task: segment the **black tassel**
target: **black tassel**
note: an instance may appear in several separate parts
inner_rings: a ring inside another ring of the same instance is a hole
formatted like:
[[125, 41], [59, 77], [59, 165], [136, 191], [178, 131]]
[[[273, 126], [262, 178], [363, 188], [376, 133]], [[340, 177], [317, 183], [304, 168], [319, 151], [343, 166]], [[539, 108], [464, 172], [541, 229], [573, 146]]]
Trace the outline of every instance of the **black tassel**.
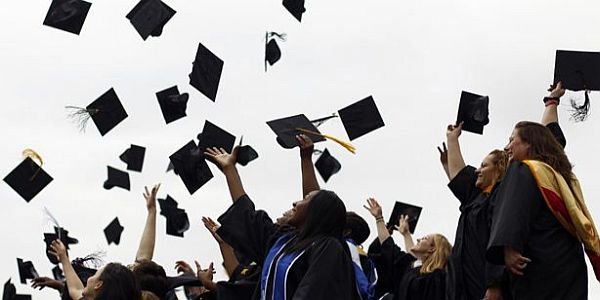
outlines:
[[100, 110], [96, 109], [91, 109], [91, 110], [84, 108], [73, 106], [66, 106], [68, 113], [68, 119], [72, 120], [76, 124], [80, 131], [85, 132], [85, 130], [87, 123], [93, 114], [97, 113]]
[[589, 115], [590, 110], [590, 106], [589, 91], [585, 89], [585, 100], [583, 104], [579, 106], [576, 102], [575, 100], [571, 99], [571, 105], [573, 109], [572, 116], [571, 116], [575, 121], [576, 122], [581, 122], [586, 120]]

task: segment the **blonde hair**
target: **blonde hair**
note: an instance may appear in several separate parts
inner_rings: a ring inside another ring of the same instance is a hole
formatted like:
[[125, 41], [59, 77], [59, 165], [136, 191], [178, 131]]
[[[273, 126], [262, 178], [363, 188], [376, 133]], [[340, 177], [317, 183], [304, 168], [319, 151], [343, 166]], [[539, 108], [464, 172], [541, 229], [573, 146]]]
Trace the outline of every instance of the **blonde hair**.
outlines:
[[439, 269], [445, 269], [447, 261], [452, 251], [452, 246], [449, 242], [443, 235], [439, 234], [433, 234], [433, 245], [435, 249], [434, 252], [425, 259], [424, 260], [421, 267], [419, 271], [420, 274], [428, 274], [433, 272]]
[[495, 168], [498, 175], [494, 180], [494, 184], [500, 181], [501, 181], [505, 174], [509, 164], [509, 157], [506, 151], [505, 151], [497, 149], [491, 151], [488, 155], [492, 155], [492, 163]]

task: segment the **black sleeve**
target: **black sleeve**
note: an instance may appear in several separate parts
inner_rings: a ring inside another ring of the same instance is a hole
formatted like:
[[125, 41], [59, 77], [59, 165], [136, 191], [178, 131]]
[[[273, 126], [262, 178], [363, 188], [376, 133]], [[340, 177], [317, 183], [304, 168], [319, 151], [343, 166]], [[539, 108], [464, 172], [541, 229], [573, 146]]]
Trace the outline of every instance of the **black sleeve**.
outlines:
[[217, 232], [222, 239], [249, 259], [261, 265], [263, 261], [265, 253], [270, 246], [270, 240], [277, 231], [280, 226], [275, 225], [266, 212], [262, 211], [256, 211], [254, 204], [247, 195], [243, 195], [232, 204], [227, 211], [218, 218], [221, 225]]
[[522, 253], [527, 242], [532, 221], [540, 207], [540, 201], [536, 201], [539, 197], [537, 184], [528, 166], [517, 160], [510, 165], [497, 193], [496, 204], [486, 256], [489, 261], [495, 264], [504, 264], [504, 247], [509, 246]]
[[368, 253], [376, 268], [378, 276], [378, 280], [376, 290], [376, 295], [380, 296], [386, 293], [393, 293], [396, 287], [401, 281], [403, 275], [412, 267], [412, 263], [416, 260], [412, 255], [401, 250], [394, 242], [393, 238], [391, 236], [382, 243], [379, 242], [379, 239], [375, 239], [369, 247]]
[[475, 185], [477, 179], [476, 170], [473, 166], [468, 165], [463, 168], [448, 184], [448, 186], [457, 199], [461, 202], [462, 205], [465, 205], [472, 201], [481, 191]]
[[555, 138], [564, 149], [566, 146], [566, 138], [558, 122], [553, 122], [546, 125], [546, 126], [551, 132]]

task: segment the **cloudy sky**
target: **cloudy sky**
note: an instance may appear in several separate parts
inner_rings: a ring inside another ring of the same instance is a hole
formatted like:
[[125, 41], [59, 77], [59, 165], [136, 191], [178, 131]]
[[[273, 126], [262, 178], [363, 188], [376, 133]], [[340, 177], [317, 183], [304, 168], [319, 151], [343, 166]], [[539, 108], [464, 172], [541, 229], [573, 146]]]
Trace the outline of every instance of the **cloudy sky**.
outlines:
[[[477, 166], [490, 149], [503, 147], [516, 121], [524, 120], [540, 121], [546, 87], [552, 82], [555, 50], [562, 49], [594, 51], [600, 49], [600, 38], [596, 17], [600, 4], [593, 1], [517, 0], [491, 1], [457, 0], [392, 1], [388, 0], [346, 0], [308, 1], [302, 23], [297, 22], [283, 7], [280, 0], [241, 1], [165, 0], [177, 13], [165, 27], [162, 36], [143, 41], [125, 16], [138, 1], [128, 0], [94, 1], [80, 36], [41, 25], [51, 2], [47, 0], [0, 1], [0, 76], [2, 91], [0, 118], [0, 172], [3, 177], [22, 161], [22, 149], [33, 148], [45, 159], [44, 168], [55, 180], [28, 204], [4, 182], [0, 185], [2, 238], [5, 242], [0, 255], [0, 280], [18, 279], [15, 257], [33, 261], [40, 274], [50, 276], [52, 266], [46, 259], [42, 233], [52, 229], [41, 213], [46, 206], [80, 243], [69, 252], [73, 258], [101, 249], [107, 251], [106, 261], [132, 262], [147, 213], [142, 195], [144, 185], [162, 182], [159, 199], [169, 194], [188, 212], [192, 225], [184, 239], [165, 235], [165, 219], [159, 215], [155, 260], [173, 274], [175, 260], [221, 263], [218, 246], [201, 224], [201, 216], [218, 217], [231, 203], [223, 175], [211, 164], [215, 178], [191, 196], [177, 176], [165, 172], [169, 155], [197, 136], [207, 119], [243, 139], [257, 150], [261, 158], [239, 169], [246, 189], [257, 205], [276, 217], [302, 196], [298, 151], [280, 148], [265, 121], [302, 113], [311, 118], [323, 117], [372, 94], [387, 125], [352, 142], [358, 150], [355, 156], [332, 142], [319, 143], [342, 162], [342, 170], [322, 186], [335, 191], [345, 200], [348, 209], [356, 211], [375, 225], [362, 206], [369, 195], [379, 199], [388, 215], [395, 201], [409, 202], [425, 207], [415, 235], [439, 232], [453, 240], [458, 217], [458, 203], [446, 187], [447, 180], [440, 166], [436, 146], [445, 140], [445, 126], [455, 120], [461, 90], [490, 96], [490, 122], [482, 136], [464, 132], [461, 141], [466, 162]], [[592, 114], [585, 123], [569, 121], [568, 100], [560, 106], [561, 124], [569, 141], [566, 150], [581, 181], [590, 212], [600, 219], [600, 186], [593, 172], [598, 168], [600, 144], [596, 139], [600, 118], [592, 102]], [[130, 116], [103, 138], [92, 124], [82, 133], [66, 117], [66, 105], [86, 106], [112, 86]], [[189, 85], [188, 78], [199, 42], [225, 61], [216, 103], [211, 101]], [[106, 167], [127, 168], [118, 157], [131, 143], [147, 147], [143, 173], [131, 172], [131, 192], [116, 188], [105, 191]], [[188, 117], [165, 125], [154, 93], [174, 85], [182, 92], [189, 92]], [[265, 74], [263, 67], [265, 31], [287, 32], [288, 40], [281, 44], [282, 59]], [[117, 216], [125, 228], [119, 246], [108, 246], [103, 234], [104, 227]], [[346, 134], [339, 120], [323, 124], [321, 131], [346, 139]], [[54, 291], [35, 292], [25, 285], [16, 284], [18, 292], [34, 294], [34, 299], [56, 299]], [[590, 298], [600, 298], [600, 290], [589, 267]], [[568, 93], [566, 97], [581, 101], [582, 93]], [[217, 279], [224, 279], [224, 272], [218, 269]]]

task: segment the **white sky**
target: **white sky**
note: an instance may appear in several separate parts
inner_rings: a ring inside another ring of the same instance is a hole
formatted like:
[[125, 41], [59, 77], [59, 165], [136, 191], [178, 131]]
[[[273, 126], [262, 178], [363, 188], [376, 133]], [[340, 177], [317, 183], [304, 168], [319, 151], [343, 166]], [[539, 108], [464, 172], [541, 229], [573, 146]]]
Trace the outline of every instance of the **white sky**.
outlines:
[[[301, 196], [298, 150], [280, 149], [265, 121], [302, 113], [313, 119], [329, 114], [372, 94], [387, 126], [353, 141], [359, 152], [354, 156], [332, 142], [323, 143], [342, 164], [342, 170], [322, 187], [336, 191], [346, 202], [348, 210], [355, 210], [374, 225], [363, 205], [367, 196], [376, 196], [388, 215], [396, 199], [425, 207], [415, 235], [440, 232], [453, 241], [458, 215], [458, 203], [448, 190], [435, 147], [445, 140], [445, 126], [455, 120], [461, 89], [490, 96], [490, 122], [483, 137], [465, 132], [461, 138], [466, 161], [476, 166], [490, 149], [503, 147], [516, 121], [540, 119], [543, 106], [541, 100], [553, 76], [555, 49], [599, 50], [600, 40], [596, 18], [600, 3], [593, 1], [522, 1], [426, 0], [422, 1], [352, 0], [307, 1], [302, 23], [298, 23], [283, 7], [280, 0], [164, 1], [178, 12], [166, 26], [161, 37], [142, 40], [125, 16], [138, 1], [110, 0], [94, 1], [80, 36], [41, 25], [51, 1], [46, 0], [0, 1], [0, 77], [3, 108], [0, 112], [0, 174], [4, 177], [22, 160], [21, 150], [33, 147], [45, 160], [44, 168], [55, 180], [28, 204], [5, 183], [0, 184], [2, 238], [5, 242], [0, 259], [0, 280], [13, 279], [20, 293], [33, 293], [35, 299], [57, 299], [54, 291], [35, 291], [19, 283], [15, 257], [33, 261], [40, 274], [50, 276], [52, 266], [46, 259], [42, 233], [52, 229], [42, 218], [42, 207], [47, 207], [81, 244], [72, 246], [71, 257], [82, 256], [99, 249], [108, 250], [107, 261], [132, 262], [146, 215], [142, 186], [162, 182], [160, 198], [169, 194], [188, 212], [192, 225], [184, 239], [165, 235], [165, 218], [158, 216], [156, 259], [172, 275], [175, 260], [221, 263], [218, 246], [201, 224], [201, 216], [218, 217], [231, 203], [223, 175], [211, 164], [215, 178], [191, 197], [178, 177], [164, 172], [170, 155], [197, 135], [207, 119], [250, 143], [262, 156], [240, 171], [246, 190], [259, 206], [276, 217]], [[597, 102], [592, 104], [592, 114], [584, 124], [568, 121], [567, 97], [560, 108], [562, 126], [569, 141], [566, 150], [581, 181], [590, 211], [600, 219], [600, 186], [594, 172], [597, 168], [600, 143], [592, 137], [600, 125]], [[91, 123], [83, 134], [66, 118], [65, 105], [85, 106], [113, 86], [130, 117], [102, 138]], [[199, 42], [225, 61], [216, 103], [210, 101], [187, 83]], [[131, 172], [131, 193], [118, 188], [103, 190], [107, 164], [125, 170], [118, 157], [131, 143], [147, 147], [143, 173]], [[154, 93], [176, 84], [181, 92], [189, 92], [188, 117], [165, 125]], [[283, 58], [267, 73], [263, 73], [264, 33], [268, 30], [288, 33], [288, 41], [280, 44]], [[102, 230], [117, 215], [125, 228], [119, 246], [107, 246]], [[321, 131], [346, 139], [342, 124], [333, 120], [320, 127]], [[600, 299], [600, 289], [589, 267], [590, 299]], [[566, 95], [581, 98], [581, 94], [570, 93]], [[220, 269], [216, 279], [225, 278]], [[592, 93], [592, 103], [600, 96]]]

